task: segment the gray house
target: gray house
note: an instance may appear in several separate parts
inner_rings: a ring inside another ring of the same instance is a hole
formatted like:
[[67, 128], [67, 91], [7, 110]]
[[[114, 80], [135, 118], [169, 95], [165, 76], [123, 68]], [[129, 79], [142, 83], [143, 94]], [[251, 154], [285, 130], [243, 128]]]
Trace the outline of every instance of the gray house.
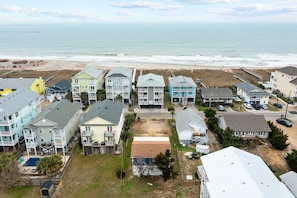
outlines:
[[36, 156], [37, 152], [48, 153], [56, 153], [61, 152], [65, 155], [68, 150], [69, 143], [74, 137], [76, 132], [77, 132], [81, 117], [82, 112], [81, 108], [81, 104], [77, 102], [71, 103], [66, 100], [62, 100], [53, 103], [46, 109], [39, 113], [37, 117], [27, 124], [23, 129], [27, 152], [28, 156], [32, 150]]
[[162, 108], [164, 101], [164, 89], [165, 85], [163, 76], [150, 73], [149, 74], [143, 75], [138, 77], [137, 85], [138, 91], [138, 103], [140, 107], [140, 108], [147, 107], [157, 107]]
[[71, 82], [67, 80], [61, 80], [58, 82], [46, 89], [45, 94], [47, 101], [48, 99], [50, 103], [51, 102], [58, 100], [66, 99], [66, 95], [71, 92]]
[[241, 98], [245, 100], [243, 101], [251, 104], [257, 103], [256, 104], [264, 105], [262, 104], [268, 104], [269, 99], [269, 95], [267, 92], [260, 88], [252, 84], [246, 82], [242, 82], [236, 85], [237, 89], [237, 95], [241, 97]]
[[268, 124], [263, 115], [247, 114], [241, 114], [237, 113], [235, 114], [230, 114], [218, 115], [218, 123], [220, 127], [224, 130], [228, 127], [232, 130], [234, 131], [234, 136], [240, 137], [241, 139], [245, 140], [259, 138], [264, 139], [268, 138], [268, 136], [271, 131], [271, 130]]
[[208, 140], [207, 127], [202, 117], [196, 112], [192, 110], [187, 109], [176, 113], [176, 127], [179, 140], [180, 143], [188, 145], [189, 144], [202, 144], [200, 145], [208, 144]]
[[199, 90], [199, 94], [204, 104], [205, 103], [218, 103], [231, 104], [232, 102], [233, 95], [232, 91], [228, 88], [202, 88]]

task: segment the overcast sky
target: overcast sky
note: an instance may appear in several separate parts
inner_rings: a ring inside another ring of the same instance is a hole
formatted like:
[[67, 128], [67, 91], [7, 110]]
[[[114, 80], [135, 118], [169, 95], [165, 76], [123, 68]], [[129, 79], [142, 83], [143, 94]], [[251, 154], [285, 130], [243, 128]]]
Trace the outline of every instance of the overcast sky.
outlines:
[[0, 0], [0, 23], [93, 23], [127, 23], [170, 22], [282, 22], [297, 22], [297, 0], [146, 0], [142, 1], [134, 0]]

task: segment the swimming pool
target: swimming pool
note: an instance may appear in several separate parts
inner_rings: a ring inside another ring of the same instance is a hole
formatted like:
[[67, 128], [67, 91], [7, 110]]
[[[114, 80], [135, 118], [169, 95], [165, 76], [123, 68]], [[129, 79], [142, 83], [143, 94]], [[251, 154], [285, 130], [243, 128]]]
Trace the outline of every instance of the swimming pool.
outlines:
[[25, 162], [24, 166], [36, 166], [38, 161], [41, 159], [39, 158], [30, 158]]

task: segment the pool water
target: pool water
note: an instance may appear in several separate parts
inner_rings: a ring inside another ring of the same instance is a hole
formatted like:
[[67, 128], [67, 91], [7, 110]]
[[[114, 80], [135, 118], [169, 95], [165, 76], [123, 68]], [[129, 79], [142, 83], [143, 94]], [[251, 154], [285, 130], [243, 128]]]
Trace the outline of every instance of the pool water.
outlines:
[[25, 162], [24, 166], [37, 166], [37, 162], [41, 159], [39, 158], [30, 158]]

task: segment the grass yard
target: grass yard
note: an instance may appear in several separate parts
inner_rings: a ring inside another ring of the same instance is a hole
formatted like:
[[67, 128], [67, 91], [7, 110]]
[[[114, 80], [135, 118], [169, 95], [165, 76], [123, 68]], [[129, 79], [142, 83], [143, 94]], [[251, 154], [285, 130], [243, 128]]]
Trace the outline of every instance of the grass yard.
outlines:
[[2, 191], [0, 189], [0, 197], [3, 198], [40, 198], [40, 187], [38, 186], [24, 186], [26, 187], [22, 187], [10, 188], [6, 190]]

